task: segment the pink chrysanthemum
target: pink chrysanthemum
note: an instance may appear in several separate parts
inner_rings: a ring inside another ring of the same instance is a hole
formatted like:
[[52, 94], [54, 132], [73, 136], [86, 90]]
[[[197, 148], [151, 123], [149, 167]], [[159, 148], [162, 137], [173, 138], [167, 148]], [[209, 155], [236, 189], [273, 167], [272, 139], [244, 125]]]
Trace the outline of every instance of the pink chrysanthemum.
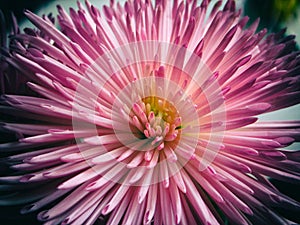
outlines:
[[240, 11], [236, 11], [234, 1], [229, 0], [221, 10], [221, 0], [209, 11], [209, 1], [203, 0], [200, 5], [195, 1], [149, 1], [137, 0], [125, 2], [124, 7], [113, 2], [101, 11], [86, 1], [86, 8], [78, 2], [78, 12], [71, 8], [69, 14], [58, 5], [58, 22], [60, 29], [55, 26], [52, 16], [41, 18], [28, 11], [24, 12], [37, 29], [27, 29], [21, 34], [15, 24], [8, 48], [3, 37], [1, 56], [1, 130], [15, 132], [16, 139], [0, 145], [3, 165], [7, 165], [5, 176], [0, 177], [0, 205], [28, 204], [21, 209], [21, 213], [38, 212], [38, 219], [46, 224], [92, 224], [100, 217], [105, 217], [107, 224], [224, 224], [229, 222], [233, 224], [287, 224], [292, 223], [278, 213], [277, 208], [294, 211], [299, 210], [299, 203], [278, 191], [268, 179], [273, 178], [294, 183], [300, 180], [300, 159], [298, 151], [286, 150], [285, 147], [299, 140], [300, 121], [257, 121], [257, 115], [277, 110], [299, 103], [300, 54], [294, 50], [294, 41], [292, 36], [283, 37], [284, 32], [266, 35], [266, 29], [255, 34], [258, 21], [246, 28], [248, 18], [240, 16]]

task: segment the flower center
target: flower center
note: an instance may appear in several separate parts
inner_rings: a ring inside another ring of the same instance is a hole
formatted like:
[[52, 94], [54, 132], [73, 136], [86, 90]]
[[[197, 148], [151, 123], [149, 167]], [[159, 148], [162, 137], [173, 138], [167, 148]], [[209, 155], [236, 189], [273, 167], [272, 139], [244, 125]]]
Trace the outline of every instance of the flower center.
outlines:
[[135, 103], [132, 108], [131, 113], [132, 124], [130, 126], [131, 130], [135, 136], [141, 139], [148, 139], [151, 144], [152, 149], [160, 150], [164, 149], [167, 144], [169, 147], [174, 148], [178, 142], [181, 130], [182, 125], [181, 124], [182, 121], [178, 111], [172, 103], [165, 99], [159, 97], [153, 96], [143, 98], [140, 102]]

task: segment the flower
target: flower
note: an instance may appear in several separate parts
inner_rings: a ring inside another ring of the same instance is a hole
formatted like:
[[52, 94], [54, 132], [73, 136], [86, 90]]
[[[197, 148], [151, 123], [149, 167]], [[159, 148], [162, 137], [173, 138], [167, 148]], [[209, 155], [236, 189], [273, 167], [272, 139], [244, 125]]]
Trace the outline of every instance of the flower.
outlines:
[[15, 133], [15, 140], [1, 144], [2, 163], [9, 167], [5, 175], [0, 177], [1, 187], [0, 205], [28, 204], [21, 209], [21, 213], [39, 212], [37, 218], [47, 224], [92, 224], [102, 215], [108, 224], [223, 224], [229, 222], [233, 224], [289, 224], [289, 220], [276, 211], [277, 207], [297, 212], [300, 203], [278, 191], [270, 182], [269, 177], [293, 183], [300, 180], [299, 151], [285, 149], [299, 139], [300, 121], [260, 121], [257, 116], [294, 105], [299, 103], [300, 54], [295, 49], [294, 36], [284, 36], [284, 32], [267, 35], [266, 29], [256, 33], [257, 21], [245, 29], [248, 18], [240, 15], [242, 11], [236, 11], [234, 1], [228, 0], [222, 9], [220, 0], [208, 13], [209, 1], [203, 0], [199, 6], [196, 1], [155, 1], [126, 1], [123, 7], [113, 1], [101, 11], [87, 1], [85, 7], [79, 2], [77, 11], [71, 8], [69, 14], [58, 5], [58, 21], [60, 29], [56, 28], [52, 16], [39, 17], [28, 11], [24, 12], [37, 29], [26, 28], [22, 34], [15, 24], [8, 48], [3, 41], [1, 56], [1, 98], [2, 130]]

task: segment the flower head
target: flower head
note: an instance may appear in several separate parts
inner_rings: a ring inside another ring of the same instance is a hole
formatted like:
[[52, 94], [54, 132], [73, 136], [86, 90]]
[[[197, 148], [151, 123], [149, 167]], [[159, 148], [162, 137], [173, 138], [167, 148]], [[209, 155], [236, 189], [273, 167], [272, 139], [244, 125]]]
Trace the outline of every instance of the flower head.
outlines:
[[[228, 0], [222, 9], [220, 0], [209, 12], [209, 1], [204, 0], [198, 5], [197, 1], [155, 1], [126, 1], [123, 7], [113, 1], [101, 11], [87, 1], [85, 7], [79, 2], [77, 11], [71, 8], [69, 14], [58, 5], [58, 30], [51, 16], [42, 18], [28, 11], [24, 12], [37, 29], [25, 29], [24, 33], [19, 32], [16, 25], [7, 48], [3, 42], [1, 66], [1, 90], [3, 94], [0, 107], [3, 118], [2, 128], [16, 134], [15, 141], [0, 144], [0, 148], [3, 153], [3, 162], [10, 167], [5, 176], [0, 177], [1, 190], [6, 190], [0, 199], [1, 205], [24, 204], [21, 213], [38, 212], [38, 219], [47, 224], [92, 224], [101, 216], [107, 217], [107, 224], [224, 224], [228, 220], [234, 224], [288, 224], [288, 220], [276, 212], [275, 207], [283, 207], [289, 210], [299, 210], [299, 203], [278, 191], [268, 179], [273, 178], [289, 182], [300, 182], [299, 152], [284, 149], [289, 145], [299, 140], [300, 121], [258, 121], [257, 115], [277, 110], [299, 103], [299, 72], [300, 58], [291, 35], [284, 38], [284, 32], [267, 35], [266, 29], [256, 33], [257, 22], [245, 28], [248, 18], [240, 16], [241, 12], [236, 10], [234, 1]], [[9, 189], [14, 195], [5, 195]], [[16, 91], [14, 84], [22, 88]]]

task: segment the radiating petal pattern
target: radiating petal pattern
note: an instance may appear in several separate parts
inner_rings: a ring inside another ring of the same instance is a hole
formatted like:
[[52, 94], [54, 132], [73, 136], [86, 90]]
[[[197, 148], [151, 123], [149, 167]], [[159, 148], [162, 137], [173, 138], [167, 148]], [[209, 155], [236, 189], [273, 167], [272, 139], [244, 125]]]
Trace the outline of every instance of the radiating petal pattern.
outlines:
[[7, 45], [5, 36], [1, 38], [0, 84], [1, 90], [1, 133], [10, 133], [10, 140], [2, 140], [0, 147], [3, 174], [0, 178], [0, 205], [24, 205], [21, 214], [37, 212], [37, 218], [45, 224], [92, 224], [104, 217], [107, 224], [256, 224], [291, 224], [289, 220], [278, 212], [280, 208], [298, 213], [300, 206], [297, 201], [283, 194], [270, 182], [270, 178], [292, 183], [300, 183], [300, 150], [287, 150], [287, 146], [300, 141], [300, 121], [260, 121], [259, 115], [299, 104], [300, 82], [300, 54], [296, 50], [293, 36], [285, 36], [283, 31], [276, 34], [267, 34], [266, 30], [256, 31], [258, 20], [247, 27], [248, 17], [242, 17], [233, 0], [228, 0], [222, 8], [222, 0], [213, 5], [208, 1], [168, 1], [128, 0], [123, 6], [113, 1], [99, 9], [86, 1], [85, 6], [79, 1], [77, 10], [71, 8], [69, 13], [58, 5], [58, 27], [51, 15], [40, 17], [29, 11], [25, 11], [27, 18], [35, 25], [35, 29], [27, 28], [22, 33], [15, 23]]

